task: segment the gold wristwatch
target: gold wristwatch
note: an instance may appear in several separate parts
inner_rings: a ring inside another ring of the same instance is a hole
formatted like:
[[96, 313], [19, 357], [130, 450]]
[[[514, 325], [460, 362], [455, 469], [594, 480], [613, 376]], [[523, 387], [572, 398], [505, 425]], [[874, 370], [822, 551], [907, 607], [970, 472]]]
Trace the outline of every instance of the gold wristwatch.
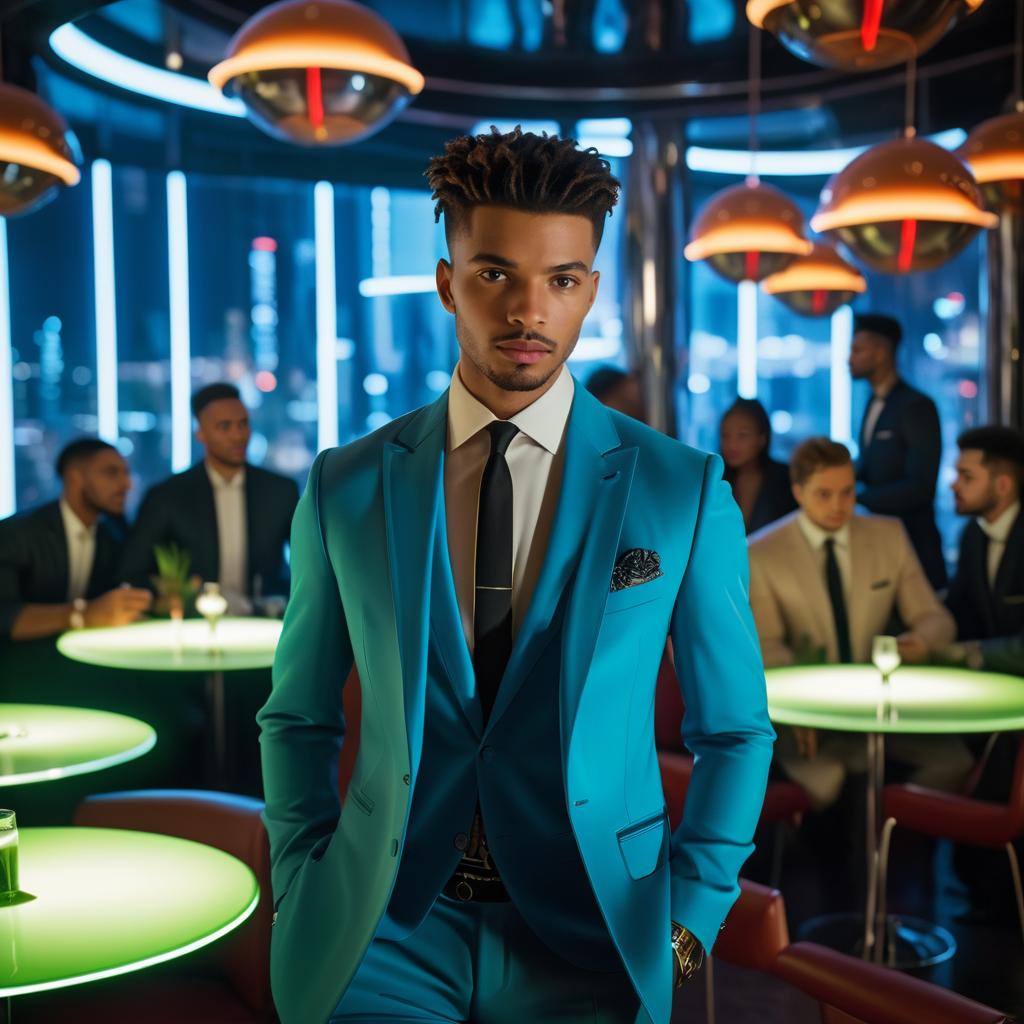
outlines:
[[676, 987], [680, 986], [694, 977], [700, 969], [704, 962], [705, 952], [700, 942], [687, 929], [672, 921], [672, 948], [679, 968], [679, 972]]

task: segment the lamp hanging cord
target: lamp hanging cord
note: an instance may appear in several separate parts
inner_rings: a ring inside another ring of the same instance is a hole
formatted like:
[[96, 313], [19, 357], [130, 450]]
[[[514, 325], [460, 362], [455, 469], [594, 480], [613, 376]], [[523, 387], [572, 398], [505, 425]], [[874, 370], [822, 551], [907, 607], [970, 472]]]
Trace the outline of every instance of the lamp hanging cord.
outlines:
[[911, 53], [907, 66], [906, 91], [905, 96], [904, 137], [909, 139], [916, 135], [915, 118], [916, 85], [917, 73], [917, 59], [916, 48]]
[[748, 59], [749, 77], [748, 95], [749, 105], [749, 132], [748, 147], [750, 155], [750, 169], [747, 180], [748, 185], [758, 185], [759, 178], [756, 168], [756, 161], [758, 150], [758, 137], [757, 120], [760, 109], [761, 71], [761, 32], [751, 22], [749, 32], [749, 55]]
[[1017, 7], [1016, 44], [1014, 67], [1014, 81], [1015, 111], [1024, 113], [1024, 2], [1018, 0]]

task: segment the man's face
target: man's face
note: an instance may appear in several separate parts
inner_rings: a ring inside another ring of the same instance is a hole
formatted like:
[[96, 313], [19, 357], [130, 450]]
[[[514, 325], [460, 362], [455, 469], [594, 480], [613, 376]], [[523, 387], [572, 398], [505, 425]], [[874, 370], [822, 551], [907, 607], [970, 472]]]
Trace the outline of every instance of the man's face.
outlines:
[[467, 386], [479, 396], [489, 383], [505, 391], [533, 391], [545, 385], [564, 363], [577, 343], [583, 321], [596, 298], [599, 274], [591, 270], [595, 254], [592, 222], [585, 216], [524, 212], [506, 207], [484, 206], [471, 210], [462, 229], [450, 241], [451, 262], [440, 260], [437, 269], [437, 290], [445, 308], [456, 317], [456, 333], [461, 352], [460, 371]]
[[195, 436], [205, 447], [209, 455], [226, 465], [240, 469], [244, 464], [251, 431], [247, 410], [240, 400], [232, 398], [224, 398], [209, 403], [201, 412], [198, 418], [199, 428]]
[[874, 332], [861, 330], [854, 334], [849, 355], [849, 369], [853, 379], [864, 379], [869, 377], [879, 369], [888, 361], [890, 345], [886, 339]]
[[967, 449], [961, 452], [956, 465], [956, 477], [951, 487], [955, 497], [955, 507], [958, 515], [983, 515], [995, 508], [999, 501], [995, 475], [991, 471], [983, 462], [983, 454], [981, 450]]
[[115, 515], [123, 515], [126, 497], [131, 488], [131, 478], [128, 466], [123, 457], [116, 451], [104, 449], [70, 467], [68, 472], [78, 474], [82, 497], [95, 511]]
[[802, 510], [814, 524], [827, 531], [834, 532], [842, 528], [852, 517], [856, 502], [856, 487], [853, 463], [842, 466], [822, 468], [811, 475], [803, 485], [796, 484], [792, 487], [794, 495]]

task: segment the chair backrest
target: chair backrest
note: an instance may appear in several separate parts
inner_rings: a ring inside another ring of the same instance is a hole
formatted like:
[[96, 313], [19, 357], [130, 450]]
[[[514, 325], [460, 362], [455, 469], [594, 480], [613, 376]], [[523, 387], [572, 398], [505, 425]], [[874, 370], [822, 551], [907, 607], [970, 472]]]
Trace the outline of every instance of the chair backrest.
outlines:
[[261, 818], [263, 802], [235, 794], [187, 790], [142, 790], [90, 796], [78, 804], [73, 823], [78, 826], [128, 829], [180, 837], [218, 848], [244, 862], [254, 873], [260, 886], [260, 900], [252, 916], [232, 933], [211, 947], [204, 961], [224, 976], [242, 999], [257, 1013], [270, 1015], [273, 1009], [269, 977], [270, 935], [272, 912], [268, 839]]
[[681, 725], [685, 710], [672, 655], [671, 641], [667, 641], [657, 676], [655, 698], [655, 740], [657, 749], [677, 752], [683, 750], [681, 735]]
[[1011, 834], [1019, 837], [1024, 836], [1024, 732], [1017, 736], [1017, 751], [1013, 769], [1008, 807], [1008, 811], [1011, 818]]
[[779, 955], [790, 944], [783, 897], [778, 890], [740, 878], [740, 895], [730, 912], [714, 946], [713, 953], [715, 957], [733, 965], [754, 970], [768, 971]]
[[345, 736], [339, 760], [338, 782], [340, 799], [344, 801], [354, 769], [359, 746], [361, 726], [361, 688], [357, 670], [353, 667], [344, 685], [343, 696], [343, 712], [345, 720]]

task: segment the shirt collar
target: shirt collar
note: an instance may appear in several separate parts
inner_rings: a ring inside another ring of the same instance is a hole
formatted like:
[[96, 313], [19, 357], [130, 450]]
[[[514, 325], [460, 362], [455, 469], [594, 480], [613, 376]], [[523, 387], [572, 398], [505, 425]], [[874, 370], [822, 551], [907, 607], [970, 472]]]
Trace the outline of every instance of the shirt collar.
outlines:
[[1021, 503], [1018, 501], [1009, 507], [993, 522], [989, 522], [983, 517], [978, 517], [977, 521], [980, 527], [990, 540], [999, 543], [1005, 543], [1010, 532], [1021, 510]]
[[59, 503], [65, 534], [79, 536], [84, 534], [94, 538], [97, 528], [96, 521], [90, 527], [83, 523], [65, 499], [61, 496]]
[[245, 470], [244, 466], [230, 479], [225, 478], [208, 463], [204, 459], [204, 466], [211, 484], [214, 489], [220, 489], [231, 488], [240, 489], [244, 487], [245, 481]]
[[849, 544], [850, 526], [848, 521], [839, 531], [832, 532], [826, 531], [813, 522], [802, 510], [797, 518], [801, 531], [813, 550], [816, 551], [822, 548], [826, 540], [833, 539], [837, 547], [847, 548]]
[[895, 388], [899, 382], [899, 375], [893, 375], [881, 384], [877, 389], [873, 389], [873, 400], [885, 401], [889, 395]]
[[[527, 437], [553, 454], [559, 449], [574, 396], [575, 384], [567, 369], [563, 365], [554, 384], [539, 398], [509, 420]], [[498, 418], [470, 393], [463, 382], [457, 365], [452, 377], [448, 401], [448, 452], [453, 451]]]

